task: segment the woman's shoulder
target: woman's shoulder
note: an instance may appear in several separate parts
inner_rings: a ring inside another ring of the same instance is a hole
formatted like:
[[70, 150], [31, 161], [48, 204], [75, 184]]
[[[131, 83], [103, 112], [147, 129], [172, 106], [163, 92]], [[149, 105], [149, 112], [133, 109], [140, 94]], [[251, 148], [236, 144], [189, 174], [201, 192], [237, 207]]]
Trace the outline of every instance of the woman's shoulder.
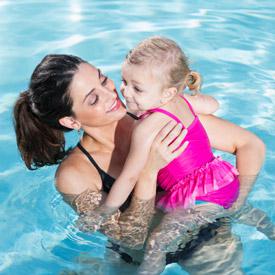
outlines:
[[57, 189], [60, 193], [67, 194], [79, 194], [88, 189], [95, 191], [101, 190], [101, 180], [99, 175], [97, 171], [86, 159], [84, 155], [75, 148], [70, 153], [66, 158], [62, 161], [57, 169], [55, 176], [55, 184]]

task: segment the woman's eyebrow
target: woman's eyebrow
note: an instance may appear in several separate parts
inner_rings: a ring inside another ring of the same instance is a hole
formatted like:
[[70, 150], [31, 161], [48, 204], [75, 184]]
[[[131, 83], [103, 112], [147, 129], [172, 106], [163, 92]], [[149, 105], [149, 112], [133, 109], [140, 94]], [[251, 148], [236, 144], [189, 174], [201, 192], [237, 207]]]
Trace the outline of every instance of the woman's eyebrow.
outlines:
[[[86, 94], [84, 98], [82, 103], [84, 103], [86, 99], [95, 89], [94, 87], [91, 91]], [[97, 69], [98, 73], [98, 77], [100, 80], [101, 76], [101, 72], [100, 69]]]
[[100, 69], [96, 69], [98, 70], [98, 78], [100, 79], [102, 74]]

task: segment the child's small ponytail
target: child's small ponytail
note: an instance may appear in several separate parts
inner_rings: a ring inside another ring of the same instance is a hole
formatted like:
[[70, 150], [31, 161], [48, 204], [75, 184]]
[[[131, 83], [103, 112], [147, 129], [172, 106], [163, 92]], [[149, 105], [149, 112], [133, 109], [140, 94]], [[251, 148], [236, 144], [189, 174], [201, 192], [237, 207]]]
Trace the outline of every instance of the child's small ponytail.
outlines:
[[199, 93], [201, 87], [202, 81], [200, 74], [194, 71], [190, 71], [187, 77], [186, 83], [186, 87], [187, 85], [190, 91], [191, 91], [193, 95], [197, 95], [195, 94]]

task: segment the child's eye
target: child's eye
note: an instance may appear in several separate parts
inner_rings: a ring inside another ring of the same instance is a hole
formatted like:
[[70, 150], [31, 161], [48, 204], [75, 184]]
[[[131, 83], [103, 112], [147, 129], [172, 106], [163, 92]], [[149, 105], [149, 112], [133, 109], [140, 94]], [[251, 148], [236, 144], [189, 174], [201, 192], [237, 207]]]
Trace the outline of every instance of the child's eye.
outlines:
[[143, 92], [142, 91], [142, 90], [135, 86], [134, 85], [134, 90], [139, 93]]

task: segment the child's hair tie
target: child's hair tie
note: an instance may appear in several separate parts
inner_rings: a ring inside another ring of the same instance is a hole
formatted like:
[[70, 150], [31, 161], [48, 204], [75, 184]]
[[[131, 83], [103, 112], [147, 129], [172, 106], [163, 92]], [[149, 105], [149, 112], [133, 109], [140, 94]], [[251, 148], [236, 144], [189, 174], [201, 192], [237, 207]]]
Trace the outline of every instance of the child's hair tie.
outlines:
[[190, 91], [192, 91], [192, 94], [195, 95], [200, 92], [199, 91], [201, 86], [201, 79], [200, 75], [196, 72], [194, 71], [190, 71], [187, 77], [187, 85]]

